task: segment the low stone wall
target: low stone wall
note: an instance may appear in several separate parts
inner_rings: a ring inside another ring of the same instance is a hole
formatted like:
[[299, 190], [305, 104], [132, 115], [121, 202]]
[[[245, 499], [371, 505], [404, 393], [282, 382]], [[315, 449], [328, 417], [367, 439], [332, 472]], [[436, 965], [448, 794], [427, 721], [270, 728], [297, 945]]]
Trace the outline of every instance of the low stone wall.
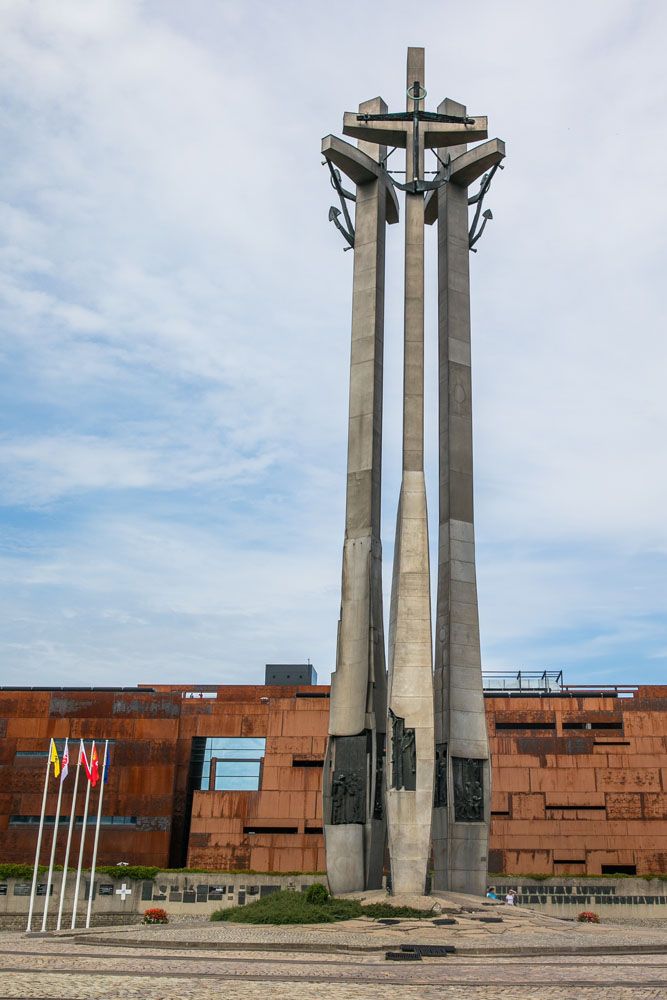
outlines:
[[[252, 902], [280, 889], [304, 891], [315, 882], [327, 882], [324, 875], [299, 875], [229, 874], [217, 873], [159, 873], [154, 880], [136, 881], [120, 877], [114, 880], [103, 874], [95, 878], [91, 924], [97, 926], [140, 922], [146, 909], [157, 907], [165, 909], [170, 917], [196, 916], [202, 918], [208, 917], [214, 910]], [[30, 880], [10, 879], [0, 883], [0, 929], [22, 929], [26, 927], [29, 906]], [[51, 893], [46, 929], [55, 929], [59, 900], [61, 873], [55, 873]], [[75, 877], [70, 872], [66, 884], [62, 928], [70, 928]], [[32, 929], [40, 931], [46, 890], [45, 882], [40, 880], [33, 914]], [[84, 927], [90, 880], [83, 877], [78, 904], [77, 927]]]
[[583, 910], [593, 911], [604, 917], [619, 919], [636, 918], [667, 919], [667, 882], [661, 879], [625, 878], [612, 879], [583, 876], [571, 877], [554, 877], [547, 880], [538, 880], [518, 877], [514, 879], [508, 876], [490, 876], [489, 884], [495, 885], [496, 893], [503, 899], [510, 888], [518, 892], [516, 903], [554, 916], [575, 918]]

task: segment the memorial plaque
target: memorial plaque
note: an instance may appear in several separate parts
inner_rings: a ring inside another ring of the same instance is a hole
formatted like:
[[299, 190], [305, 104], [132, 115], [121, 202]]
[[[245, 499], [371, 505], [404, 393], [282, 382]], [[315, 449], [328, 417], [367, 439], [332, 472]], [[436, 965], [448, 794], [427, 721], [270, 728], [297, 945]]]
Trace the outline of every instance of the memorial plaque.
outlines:
[[404, 719], [394, 714], [390, 708], [389, 713], [392, 726], [391, 744], [392, 750], [392, 787], [397, 789], [416, 790], [416, 745], [414, 728], [406, 728]]
[[107, 883], [105, 884], [100, 884], [99, 889], [99, 896], [113, 896], [114, 892], [114, 887], [112, 883]]
[[142, 901], [151, 901], [153, 898], [153, 892], [154, 886], [152, 881], [144, 881], [142, 884], [142, 888], [141, 897]]
[[468, 758], [453, 758], [454, 809], [456, 822], [484, 822], [483, 760]]
[[335, 765], [331, 787], [332, 811], [332, 825], [363, 823], [365, 818], [367, 777], [369, 750], [369, 740], [370, 732], [364, 731], [361, 735], [337, 738]]
[[373, 819], [380, 820], [384, 819], [384, 775], [386, 748], [386, 735], [383, 733], [376, 733], [376, 763], [375, 784], [373, 810]]
[[31, 883], [15, 883], [13, 893], [16, 896], [31, 896]]
[[435, 755], [435, 775], [434, 806], [439, 807], [447, 805], [447, 743], [436, 744]]
[[188, 904], [196, 902], [196, 893], [194, 889], [186, 889], [183, 893], [183, 902]]

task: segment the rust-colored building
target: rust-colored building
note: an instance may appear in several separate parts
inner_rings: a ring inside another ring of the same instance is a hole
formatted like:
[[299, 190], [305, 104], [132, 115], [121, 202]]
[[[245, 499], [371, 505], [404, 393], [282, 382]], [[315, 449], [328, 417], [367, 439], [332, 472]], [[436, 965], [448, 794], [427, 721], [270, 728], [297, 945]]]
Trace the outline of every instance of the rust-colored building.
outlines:
[[[322, 871], [325, 867], [320, 791], [328, 718], [328, 687], [304, 683], [304, 674], [273, 671], [268, 686], [158, 686], [123, 689], [0, 690], [0, 861], [31, 861], [34, 851], [49, 737], [61, 744], [69, 736], [73, 758], [77, 739], [110, 739], [111, 768], [104, 794], [99, 864], [127, 861], [161, 866], [266, 871]], [[549, 683], [528, 691], [520, 679], [502, 690], [487, 690], [485, 700], [492, 753], [493, 779], [490, 871], [521, 873], [667, 872], [667, 687], [580, 689]], [[57, 784], [52, 778], [42, 858], [46, 857], [54, 825]], [[62, 831], [70, 813], [72, 780], [68, 779], [63, 797]], [[61, 831], [56, 859], [61, 863], [66, 837]], [[75, 813], [83, 812], [83, 786]], [[86, 854], [89, 862], [93, 838], [88, 836]]]
[[616, 872], [667, 873], [667, 686], [612, 689], [605, 692], [567, 687], [545, 696], [499, 697], [488, 692], [485, 700], [493, 769], [490, 870], [512, 873], [597, 874]]

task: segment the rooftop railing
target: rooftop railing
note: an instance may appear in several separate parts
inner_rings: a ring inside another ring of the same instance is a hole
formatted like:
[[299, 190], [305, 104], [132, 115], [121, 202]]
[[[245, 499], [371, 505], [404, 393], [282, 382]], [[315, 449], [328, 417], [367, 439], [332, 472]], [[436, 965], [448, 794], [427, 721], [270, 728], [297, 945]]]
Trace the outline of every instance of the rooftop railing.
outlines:
[[515, 672], [483, 671], [483, 686], [485, 691], [540, 692], [560, 692], [563, 688], [563, 671], [523, 671], [519, 670]]

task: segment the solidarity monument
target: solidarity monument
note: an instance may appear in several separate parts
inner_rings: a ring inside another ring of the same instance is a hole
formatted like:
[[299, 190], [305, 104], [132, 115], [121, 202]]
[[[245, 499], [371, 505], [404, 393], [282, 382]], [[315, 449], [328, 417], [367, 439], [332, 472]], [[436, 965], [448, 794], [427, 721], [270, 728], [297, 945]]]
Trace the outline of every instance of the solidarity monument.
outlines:
[[[321, 146], [340, 204], [328, 213], [354, 256], [346, 509], [341, 602], [335, 670], [332, 676], [329, 735], [324, 773], [323, 808], [328, 878], [334, 893], [380, 887], [387, 842], [393, 892], [423, 893], [432, 851], [434, 888], [482, 894], [487, 870], [490, 770], [482, 687], [474, 545], [471, 388], [469, 257], [492, 214], [481, 209], [493, 175], [504, 157], [503, 141], [487, 139], [487, 118], [468, 115], [466, 107], [448, 99], [434, 112], [426, 111], [424, 49], [409, 48], [407, 64], [407, 111], [390, 113], [382, 98], [370, 99], [344, 115], [343, 134], [357, 140], [356, 146], [329, 134]], [[404, 345], [402, 478], [397, 517], [387, 657], [383, 625], [381, 541], [380, 537], [386, 227], [399, 221], [398, 191], [405, 194]], [[438, 223], [439, 502], [438, 571], [434, 646], [431, 607], [428, 527], [424, 464], [424, 226]], [[396, 149], [405, 149], [405, 170], [391, 170], [389, 158]], [[480, 177], [479, 191], [470, 197], [468, 187]], [[425, 170], [425, 154], [433, 154], [433, 169]], [[344, 188], [341, 173], [354, 184], [354, 192]]]

